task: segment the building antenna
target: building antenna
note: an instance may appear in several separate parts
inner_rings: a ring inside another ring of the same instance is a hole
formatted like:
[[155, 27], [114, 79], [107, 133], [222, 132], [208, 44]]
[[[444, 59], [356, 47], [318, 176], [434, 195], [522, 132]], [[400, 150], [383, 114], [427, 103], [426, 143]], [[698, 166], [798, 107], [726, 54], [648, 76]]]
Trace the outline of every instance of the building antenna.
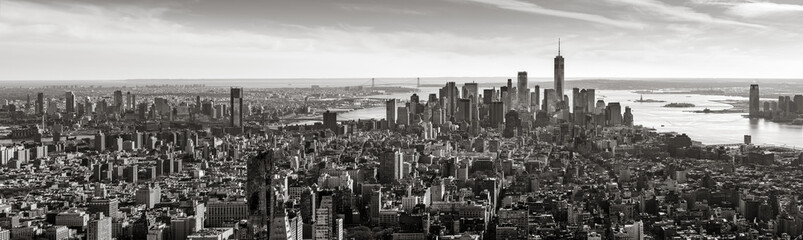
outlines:
[[562, 55], [561, 54], [561, 47], [560, 49], [561, 45], [561, 41], [559, 37], [558, 46], [558, 56]]

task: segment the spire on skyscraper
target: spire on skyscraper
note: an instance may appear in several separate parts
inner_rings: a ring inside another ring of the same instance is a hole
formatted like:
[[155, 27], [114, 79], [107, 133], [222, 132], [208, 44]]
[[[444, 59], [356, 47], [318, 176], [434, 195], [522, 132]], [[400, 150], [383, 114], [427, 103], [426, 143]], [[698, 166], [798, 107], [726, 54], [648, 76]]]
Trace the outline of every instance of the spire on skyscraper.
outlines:
[[561, 56], [561, 47], [560, 49], [561, 45], [560, 47], [561, 43], [560, 38], [557, 40], [559, 40], [558, 43], [558, 56]]

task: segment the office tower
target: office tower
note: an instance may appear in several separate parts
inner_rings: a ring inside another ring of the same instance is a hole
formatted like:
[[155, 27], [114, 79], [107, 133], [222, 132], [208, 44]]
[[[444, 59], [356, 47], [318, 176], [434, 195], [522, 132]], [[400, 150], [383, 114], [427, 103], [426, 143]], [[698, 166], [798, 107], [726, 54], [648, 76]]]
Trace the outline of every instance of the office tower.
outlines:
[[243, 110], [242, 112], [243, 104], [243, 88], [231, 88], [230, 105], [230, 127], [236, 127], [243, 128]]
[[555, 57], [554, 62], [554, 80], [555, 100], [553, 101], [559, 102], [563, 100], [564, 94], [564, 59], [561, 55], [560, 48], [560, 42], [559, 40], [558, 52], [558, 56]]
[[471, 109], [471, 100], [466, 98], [462, 98], [458, 100], [458, 106], [457, 113], [455, 117], [456, 121], [461, 122], [465, 121], [466, 122], [472, 121], [471, 120]]
[[420, 106], [419, 96], [415, 93], [411, 95], [408, 110], [409, 108], [409, 113], [410, 117], [409, 118], [411, 122], [413, 122], [415, 118], [415, 116], [419, 114], [422, 110], [418, 107]]
[[440, 89], [439, 93], [440, 95], [441, 103], [440, 101], [441, 106], [445, 109], [445, 115], [447, 120], [453, 118], [454, 114], [457, 107], [457, 100], [460, 94], [455, 82], [447, 82], [446, 86]]
[[491, 126], [491, 127], [495, 128], [497, 127], [504, 122], [505, 107], [503, 102], [496, 101], [491, 103], [489, 109], [489, 118]]
[[87, 232], [87, 240], [105, 240], [112, 239], [112, 217], [108, 217], [101, 213], [97, 213], [91, 221], [89, 222]]
[[129, 105], [127, 109], [132, 109], [132, 110], [136, 108], [136, 102], [137, 104], [136, 98], [136, 94], [131, 94], [130, 97]]
[[38, 94], [37, 92], [37, 98], [35, 104], [35, 110], [37, 114], [44, 114], [44, 98], [43, 93], [39, 92]]
[[409, 114], [408, 109], [406, 106], [402, 106], [402, 107], [397, 108], [397, 120], [396, 124], [399, 125], [409, 126], [410, 124]]
[[132, 100], [132, 95], [130, 91], [128, 91], [127, 93], [126, 91], [124, 106], [122, 110], [124, 111], [128, 109], [133, 107]]
[[540, 110], [541, 100], [541, 90], [539, 85], [535, 85], [533, 90], [534, 90], [530, 95], [530, 100], [531, 110], [534, 112]]
[[302, 190], [300, 204], [300, 209], [302, 220], [305, 224], [311, 224], [315, 219], [315, 209], [317, 209], [317, 194], [316, 190], [314, 190], [307, 186]]
[[462, 95], [462, 98], [468, 98], [472, 97], [476, 98], [478, 97], [479, 91], [478, 84], [476, 83], [464, 83]]
[[521, 109], [528, 109], [529, 107], [529, 102], [530, 102], [528, 98], [530, 97], [528, 86], [528, 80], [527, 73], [528, 72], [524, 71], [522, 72], [518, 72], [517, 83], [518, 108]]
[[102, 213], [106, 216], [113, 218], [117, 217], [119, 214], [118, 206], [119, 206], [119, 199], [93, 199], [88, 204], [88, 213]]
[[386, 114], [387, 128], [392, 130], [396, 128], [396, 123], [398, 115], [397, 100], [395, 99], [390, 99], [386, 101]]
[[484, 89], [483, 92], [483, 96], [482, 103], [486, 105], [488, 105], [492, 103], [493, 102], [493, 98], [495, 94], [495, 89]]
[[132, 183], [136, 184], [138, 181], [138, 166], [136, 165], [132, 165], [127, 167], [124, 169], [124, 178], [126, 182]]
[[585, 89], [586, 93], [585, 94], [586, 105], [585, 105], [587, 114], [588, 113], [590, 113], [594, 111], [596, 99], [595, 93], [595, 89]]
[[102, 132], [98, 132], [94, 137], [94, 146], [96, 151], [103, 152], [105, 149], [106, 145], [105, 140], [105, 136]]
[[578, 107], [582, 106], [583, 102], [581, 92], [579, 88], [573, 88], [572, 91], [572, 101], [571, 106], [573, 106], [569, 109], [574, 110], [578, 108]]
[[760, 112], [760, 104], [759, 85], [757, 84], [751, 84], [750, 86], [749, 101], [749, 116], [751, 117], [755, 117], [759, 116]]
[[501, 100], [504, 104], [504, 112], [506, 112], [512, 109], [512, 98], [510, 95], [512, 91], [512, 89], [506, 86], [504, 86], [500, 88], [500, 96]]
[[118, 90], [117, 89], [114, 93], [113, 100], [114, 101], [113, 103], [115, 107], [117, 107], [118, 112], [119, 111], [123, 110], [123, 95], [122, 91]]
[[628, 126], [633, 126], [633, 121], [634, 121], [632, 112], [630, 107], [625, 107], [625, 111], [623, 117], [623, 125]]
[[546, 113], [551, 113], [555, 111], [556, 103], [555, 98], [556, 100], [555, 95], [556, 93], [554, 89], [544, 89], [543, 96], [543, 101], [542, 110], [548, 112]]
[[337, 134], [338, 130], [337, 119], [337, 113], [335, 112], [331, 112], [327, 110], [327, 111], [323, 113], [323, 124], [325, 129], [329, 129], [336, 134]]
[[608, 103], [607, 110], [606, 108], [607, 115], [606, 119], [608, 120], [608, 124], [612, 126], [617, 126], [622, 124], [622, 118], [621, 107], [620, 103], [616, 102], [610, 102], [612, 103]]
[[148, 186], [141, 188], [136, 191], [135, 199], [137, 204], [144, 204], [147, 209], [153, 208], [156, 204], [160, 203], [161, 195], [161, 188], [157, 185], [150, 184]]
[[399, 178], [399, 168], [401, 168], [403, 154], [398, 151], [391, 151], [389, 150], [384, 152], [380, 156], [380, 160], [379, 173], [378, 181], [383, 184], [390, 184], [394, 182]]
[[66, 112], [69, 113], [74, 113], [76, 112], [75, 105], [76, 107], [75, 100], [75, 96], [73, 92], [67, 92], [65, 93], [66, 103]]
[[248, 159], [247, 166], [247, 191], [248, 211], [249, 215], [248, 222], [248, 239], [264, 239], [269, 237], [270, 220], [272, 216], [272, 205], [273, 193], [271, 185], [273, 162], [273, 152], [269, 150], [261, 153], [253, 157]]
[[803, 113], [803, 95], [795, 95], [793, 99], [794, 99], [794, 104], [796, 105], [797, 113]]
[[379, 223], [379, 219], [380, 211], [382, 207], [382, 194], [381, 189], [373, 189], [375, 190], [370, 190], [370, 192], [368, 192], [369, 198], [370, 199], [368, 204], [369, 210], [368, 212], [372, 223], [377, 224]]

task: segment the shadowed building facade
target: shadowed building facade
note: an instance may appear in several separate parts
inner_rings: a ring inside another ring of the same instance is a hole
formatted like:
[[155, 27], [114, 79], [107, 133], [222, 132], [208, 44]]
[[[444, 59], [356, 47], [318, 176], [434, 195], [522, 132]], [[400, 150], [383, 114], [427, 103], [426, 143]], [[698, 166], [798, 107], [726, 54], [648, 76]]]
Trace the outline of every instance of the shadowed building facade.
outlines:
[[247, 181], [248, 223], [248, 239], [268, 239], [270, 235], [269, 231], [271, 215], [271, 198], [272, 196], [271, 185], [273, 162], [273, 151], [264, 151], [249, 159], [247, 165]]

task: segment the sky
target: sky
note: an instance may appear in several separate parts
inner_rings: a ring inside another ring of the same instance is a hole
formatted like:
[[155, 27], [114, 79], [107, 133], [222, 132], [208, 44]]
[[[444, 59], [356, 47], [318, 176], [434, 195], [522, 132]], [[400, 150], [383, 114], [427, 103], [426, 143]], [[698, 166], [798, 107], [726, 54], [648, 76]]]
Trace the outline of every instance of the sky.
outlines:
[[533, 77], [551, 77], [554, 58], [561, 38], [561, 53], [566, 59], [566, 78], [803, 78], [803, 1], [793, 0], [224, 0], [0, 0], [0, 80], [41, 80], [249, 78], [451, 77], [515, 76], [517, 71], [526, 71]]

